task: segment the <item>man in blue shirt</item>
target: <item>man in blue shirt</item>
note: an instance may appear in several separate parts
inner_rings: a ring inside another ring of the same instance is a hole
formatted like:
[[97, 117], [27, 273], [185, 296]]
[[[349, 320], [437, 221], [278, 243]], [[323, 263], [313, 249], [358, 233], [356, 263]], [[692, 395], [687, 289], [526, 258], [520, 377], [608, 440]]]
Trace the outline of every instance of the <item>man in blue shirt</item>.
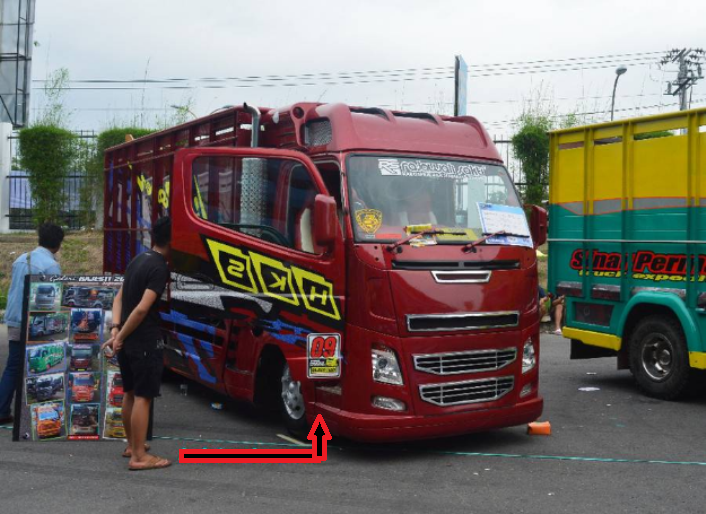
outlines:
[[59, 250], [64, 238], [64, 232], [59, 226], [47, 223], [41, 225], [38, 230], [39, 240], [39, 246], [31, 252], [21, 255], [13, 264], [5, 318], [8, 329], [9, 351], [7, 363], [0, 382], [0, 424], [12, 422], [11, 406], [14, 393], [21, 370], [21, 328], [25, 278], [26, 274], [47, 275], [61, 275], [61, 269], [54, 256]]

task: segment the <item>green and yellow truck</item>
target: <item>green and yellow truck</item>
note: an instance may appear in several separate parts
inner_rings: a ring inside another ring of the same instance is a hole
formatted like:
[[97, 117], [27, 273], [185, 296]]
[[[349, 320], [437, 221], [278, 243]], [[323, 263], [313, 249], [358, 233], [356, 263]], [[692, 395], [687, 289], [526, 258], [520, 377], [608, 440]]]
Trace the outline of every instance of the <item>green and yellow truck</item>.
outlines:
[[57, 345], [46, 345], [29, 350], [29, 370], [33, 373], [42, 373], [61, 363], [64, 358], [64, 352], [62, 343]]
[[706, 364], [706, 109], [692, 110], [554, 131], [550, 136], [549, 291], [566, 299], [564, 336], [571, 339], [571, 359], [617, 356], [618, 368], [631, 370], [638, 385], [649, 395], [664, 399], [676, 399], [700, 383]]

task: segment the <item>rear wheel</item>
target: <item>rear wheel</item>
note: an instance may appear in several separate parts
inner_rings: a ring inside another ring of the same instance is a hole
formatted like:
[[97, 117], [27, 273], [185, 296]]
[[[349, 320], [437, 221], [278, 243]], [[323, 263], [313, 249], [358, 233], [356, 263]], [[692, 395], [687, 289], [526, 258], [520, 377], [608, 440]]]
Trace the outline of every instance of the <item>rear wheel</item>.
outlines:
[[290, 370], [289, 365], [285, 362], [282, 368], [281, 379], [281, 410], [283, 419], [288, 431], [295, 435], [300, 436], [305, 435], [308, 427], [307, 426], [304, 397], [301, 391], [301, 383], [295, 380], [292, 376]]
[[641, 321], [636, 327], [630, 339], [630, 368], [637, 383], [644, 392], [651, 396], [665, 400], [671, 400], [676, 399], [686, 393], [689, 388], [690, 377], [691, 373], [687, 346], [681, 326], [673, 319], [660, 316], [651, 316]]

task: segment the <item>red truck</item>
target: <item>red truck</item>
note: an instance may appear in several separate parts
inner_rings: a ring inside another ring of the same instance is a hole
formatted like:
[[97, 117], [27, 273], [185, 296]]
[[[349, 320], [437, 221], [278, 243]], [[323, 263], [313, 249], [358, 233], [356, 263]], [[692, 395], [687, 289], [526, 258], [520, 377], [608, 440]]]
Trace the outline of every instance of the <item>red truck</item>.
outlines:
[[169, 214], [173, 225], [171, 280], [160, 307], [166, 338], [165, 362], [170, 369], [232, 397], [278, 407], [290, 432], [304, 433], [317, 414], [322, 414], [332, 432], [358, 440], [385, 441], [438, 437], [523, 424], [539, 418], [544, 404], [538, 390], [539, 333], [536, 247], [546, 239], [546, 213], [532, 206], [529, 225], [514, 186], [490, 137], [475, 117], [453, 117], [333, 104], [300, 103], [279, 109], [239, 106], [111, 148], [106, 152], [104, 271], [121, 275], [133, 256], [151, 247], [149, 230], [154, 219]]

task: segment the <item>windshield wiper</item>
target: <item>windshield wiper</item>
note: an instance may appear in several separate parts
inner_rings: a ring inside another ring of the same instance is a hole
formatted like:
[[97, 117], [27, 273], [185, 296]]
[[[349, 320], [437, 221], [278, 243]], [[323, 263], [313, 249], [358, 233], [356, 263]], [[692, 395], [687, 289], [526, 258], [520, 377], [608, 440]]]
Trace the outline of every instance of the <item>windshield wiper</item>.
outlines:
[[465, 252], [476, 251], [475, 247], [493, 237], [504, 235], [508, 235], [505, 230], [501, 230], [484, 236], [468, 244], [463, 246], [462, 251]]
[[481, 238], [466, 245], [462, 249], [462, 251], [467, 252], [472, 251], [476, 252], [475, 247], [480, 244], [485, 242], [489, 239], [498, 236], [502, 235], [514, 237], [520, 237], [525, 238], [532, 237], [527, 235], [510, 233], [504, 230], [502, 230], [486, 235]]
[[428, 235], [466, 235], [466, 233], [457, 231], [451, 231], [444, 229], [433, 228], [411, 234], [408, 236], [394, 243], [386, 245], [386, 250], [391, 252], [400, 246], [409, 242], [413, 239], [423, 236]]

